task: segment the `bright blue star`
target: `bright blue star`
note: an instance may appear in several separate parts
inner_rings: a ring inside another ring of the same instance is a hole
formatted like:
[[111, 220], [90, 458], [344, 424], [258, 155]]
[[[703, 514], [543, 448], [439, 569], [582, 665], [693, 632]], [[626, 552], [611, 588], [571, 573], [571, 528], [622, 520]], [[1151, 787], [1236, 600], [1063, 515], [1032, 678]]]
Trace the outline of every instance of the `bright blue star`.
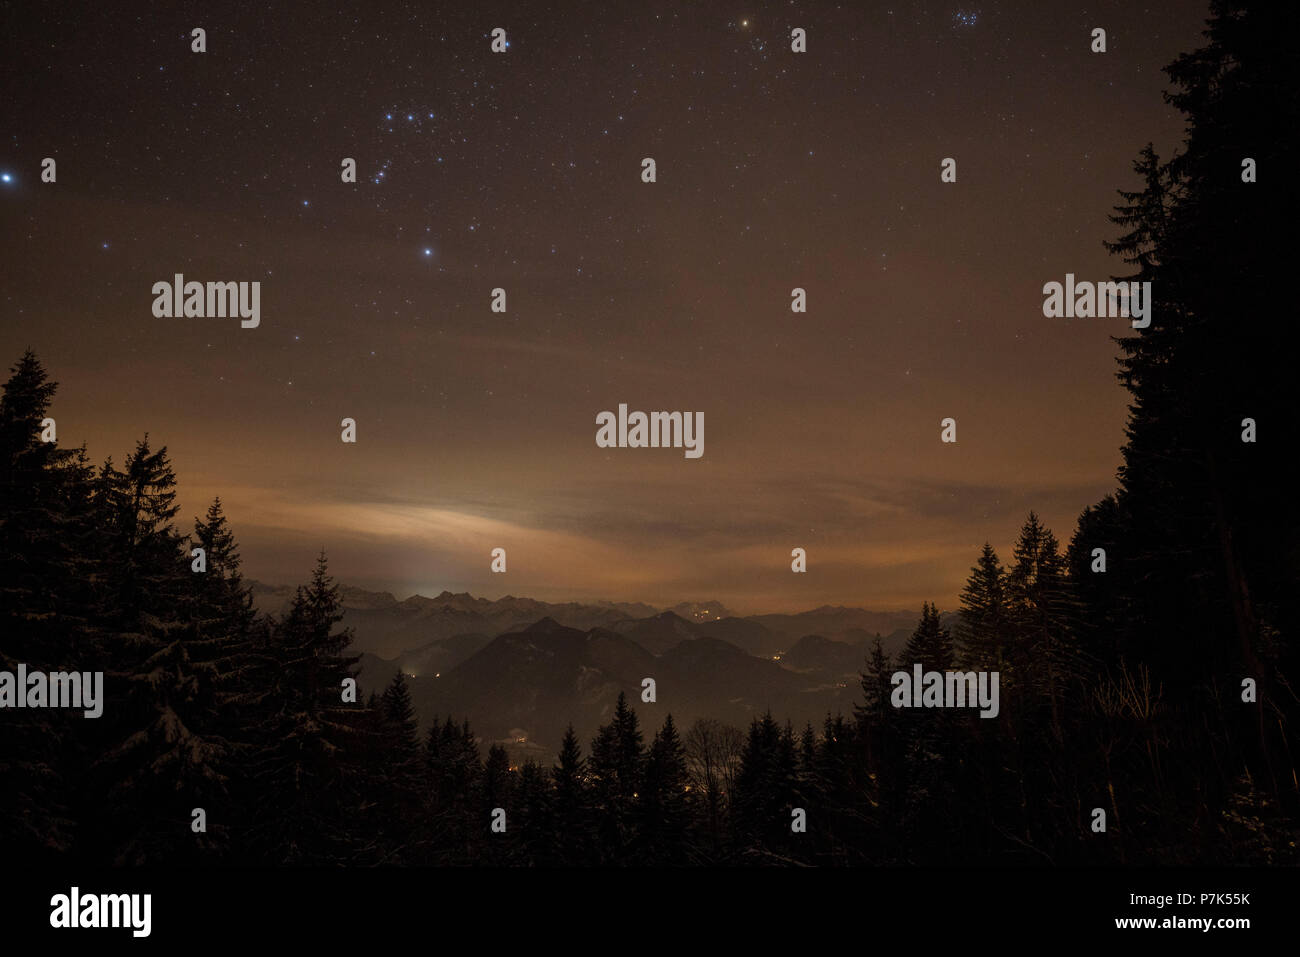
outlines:
[[386, 114], [386, 118], [387, 120], [391, 120], [392, 119], [392, 115], [390, 114]]
[[7, 184], [12, 182], [12, 174], [6, 172], [6, 173], [0, 175], [0, 180]]
[[304, 200], [302, 203], [303, 206], [307, 206], [309, 205], [309, 201]]
[[408, 121], [412, 121], [413, 119], [413, 115], [410, 114], [409, 113], [407, 117]]
[[431, 248], [425, 248], [423, 252], [426, 257], [431, 257], [433, 252]]

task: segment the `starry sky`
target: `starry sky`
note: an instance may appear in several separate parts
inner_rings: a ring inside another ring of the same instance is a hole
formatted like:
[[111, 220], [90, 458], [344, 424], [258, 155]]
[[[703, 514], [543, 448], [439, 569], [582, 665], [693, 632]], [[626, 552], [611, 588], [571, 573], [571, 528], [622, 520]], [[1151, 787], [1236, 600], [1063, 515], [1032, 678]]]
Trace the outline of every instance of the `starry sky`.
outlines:
[[[252, 577], [277, 584], [304, 581], [321, 546], [342, 582], [409, 595], [447, 590], [548, 599], [717, 600], [740, 612], [795, 611], [827, 603], [904, 609], [930, 599], [949, 609], [986, 538], [1004, 555], [1031, 507], [1067, 541], [1079, 512], [1113, 488], [1126, 411], [1110, 337], [1130, 333], [1126, 319], [1044, 319], [1042, 285], [1067, 274], [1101, 281], [1125, 269], [1103, 249], [1117, 188], [1137, 189], [1131, 161], [1149, 140], [1164, 154], [1180, 141], [1183, 118], [1162, 100], [1164, 63], [1199, 44], [1207, 9], [1201, 2], [709, 3], [332, 3], [231, 9], [184, 3], [138, 13], [0, 3], [0, 358], [7, 367], [31, 346], [61, 386], [54, 408], [60, 443], [120, 462], [144, 433], [171, 452], [185, 526], [220, 494]], [[178, 273], [199, 281], [261, 281], [261, 326], [243, 330], [235, 318], [155, 318], [151, 286]], [[705, 451], [597, 448], [595, 416], [623, 402], [631, 409], [704, 411]], [[808, 549], [808, 573], [790, 573], [790, 550]], [[958, 443], [940, 443], [940, 419], [957, 419]], [[488, 571], [494, 547], [507, 548], [507, 574]], [[790, 52], [791, 28], [807, 30], [808, 53]], [[940, 183], [942, 158], [957, 159], [957, 183]], [[342, 418], [357, 420], [357, 444], [340, 442]], [[1092, 28], [1107, 29], [1107, 53], [1090, 52]], [[357, 183], [340, 182], [342, 158], [357, 159]], [[807, 289], [807, 313], [790, 312], [792, 288]], [[508, 52], [491, 53], [492, 28], [507, 30]], [[57, 183], [39, 181], [45, 156], [57, 159]], [[657, 183], [641, 182], [641, 158], [656, 159]], [[490, 311], [493, 288], [507, 290], [507, 313]], [[205, 28], [207, 53], [191, 52], [193, 27]]]

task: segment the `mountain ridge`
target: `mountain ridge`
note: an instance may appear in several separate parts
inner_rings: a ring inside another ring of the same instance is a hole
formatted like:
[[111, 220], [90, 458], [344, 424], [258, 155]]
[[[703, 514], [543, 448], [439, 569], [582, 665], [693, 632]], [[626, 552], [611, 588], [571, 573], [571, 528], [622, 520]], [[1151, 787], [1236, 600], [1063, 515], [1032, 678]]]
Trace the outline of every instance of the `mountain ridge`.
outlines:
[[[609, 718], [619, 693], [624, 693], [642, 715], [644, 733], [651, 736], [669, 712], [684, 730], [697, 718], [710, 716], [742, 727], [768, 709], [797, 723], [819, 724], [828, 712], [850, 714], [859, 691], [858, 678], [876, 635], [891, 656], [901, 650], [920, 614], [825, 605], [801, 613], [735, 616], [718, 602], [682, 603], [662, 610], [639, 603], [550, 603], [511, 594], [495, 600], [445, 590], [435, 597], [413, 595], [399, 601], [393, 594], [339, 585], [344, 627], [354, 629], [350, 652], [362, 656], [359, 683], [366, 693], [381, 692], [399, 670], [405, 674], [422, 727], [449, 715], [468, 721], [484, 740], [502, 741], [514, 760], [552, 761], [569, 723], [585, 742]], [[283, 614], [296, 589], [251, 582], [256, 608], [265, 614]], [[655, 679], [656, 701], [642, 699], [645, 678]]]

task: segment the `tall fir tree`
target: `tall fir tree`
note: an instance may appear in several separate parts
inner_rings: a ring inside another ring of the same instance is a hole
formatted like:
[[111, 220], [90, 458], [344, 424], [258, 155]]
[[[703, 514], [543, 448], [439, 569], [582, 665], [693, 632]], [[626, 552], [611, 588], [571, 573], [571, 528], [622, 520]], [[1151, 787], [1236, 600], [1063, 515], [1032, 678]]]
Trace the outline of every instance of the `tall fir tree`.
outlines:
[[644, 782], [641, 798], [641, 832], [645, 858], [649, 863], [680, 865], [690, 861], [688, 838], [691, 814], [690, 795], [688, 791], [685, 751], [670, 713], [652, 741], [646, 760]]
[[[94, 612], [91, 594], [94, 554], [86, 551], [90, 527], [88, 509], [90, 471], [83, 452], [64, 451], [46, 436], [46, 422], [57, 387], [30, 349], [14, 365], [0, 395], [0, 669], [14, 674], [20, 663], [34, 671], [83, 670], [94, 658], [85, 644], [85, 625]], [[0, 842], [15, 860], [36, 860], [71, 851], [76, 844], [75, 807], [86, 750], [66, 712], [27, 709], [6, 712], [0, 723]]]
[[554, 862], [563, 865], [591, 863], [590, 830], [593, 824], [593, 812], [588, 782], [587, 763], [582, 754], [581, 745], [572, 725], [569, 725], [562, 740], [557, 762], [551, 772], [553, 786], [552, 811], [550, 825], [554, 840], [552, 852]]
[[365, 736], [364, 705], [344, 700], [345, 682], [355, 682], [358, 657], [344, 654], [351, 641], [351, 629], [333, 630], [343, 617], [338, 590], [328, 572], [328, 563], [322, 551], [308, 586], [299, 586], [289, 610], [271, 632], [268, 653], [274, 663], [268, 713], [264, 717], [265, 734], [255, 764], [255, 788], [272, 810], [256, 837], [274, 863], [356, 863], [359, 848], [356, 836], [371, 830], [371, 803], [366, 797], [363, 752]]
[[924, 601], [921, 620], [905, 645], [900, 664], [909, 667], [918, 663], [923, 665], [925, 670], [944, 671], [951, 669], [954, 663], [954, 653], [952, 640], [949, 630], [942, 626], [938, 607]]
[[238, 780], [244, 779], [257, 752], [260, 714], [266, 703], [262, 679], [268, 664], [264, 652], [263, 629], [258, 626], [251, 588], [245, 583], [240, 570], [242, 564], [235, 537], [218, 497], [210, 505], [203, 519], [196, 519], [188, 544], [190, 590], [186, 607], [188, 622], [186, 642], [190, 659], [212, 690], [213, 715], [210, 725], [218, 729], [224, 746], [220, 756], [214, 755], [215, 792], [209, 799], [221, 802], [221, 813], [210, 814], [206, 836], [197, 842], [209, 855], [233, 855], [238, 859], [236, 844], [243, 839], [250, 816], [236, 811]]
[[636, 802], [643, 778], [644, 765], [643, 740], [636, 713], [628, 704], [625, 694], [620, 692], [611, 722], [599, 728], [592, 744], [590, 768], [597, 803], [604, 809], [601, 819], [602, 848], [607, 863], [624, 864], [631, 862], [637, 841], [637, 825]]
[[986, 541], [977, 563], [972, 569], [961, 595], [958, 626], [955, 631], [960, 663], [965, 667], [976, 670], [1002, 670], [1004, 666], [1004, 645], [1010, 636], [1006, 592], [1006, 575], [992, 546]]
[[383, 832], [381, 857], [384, 863], [415, 864], [426, 862], [429, 844], [426, 825], [425, 791], [428, 779], [425, 756], [421, 751], [418, 736], [418, 722], [405, 675], [399, 668], [375, 706], [379, 719], [378, 740], [368, 776], [382, 801], [378, 810], [379, 824]]
[[1077, 646], [1069, 627], [1069, 596], [1065, 562], [1055, 537], [1032, 510], [1024, 523], [1013, 551], [1013, 564], [1007, 575], [1007, 602], [1014, 646], [1008, 655], [1004, 686], [1018, 686], [1022, 695], [1032, 694], [1047, 703], [1050, 730], [1058, 745], [1062, 739], [1062, 719], [1072, 680], [1078, 668]]

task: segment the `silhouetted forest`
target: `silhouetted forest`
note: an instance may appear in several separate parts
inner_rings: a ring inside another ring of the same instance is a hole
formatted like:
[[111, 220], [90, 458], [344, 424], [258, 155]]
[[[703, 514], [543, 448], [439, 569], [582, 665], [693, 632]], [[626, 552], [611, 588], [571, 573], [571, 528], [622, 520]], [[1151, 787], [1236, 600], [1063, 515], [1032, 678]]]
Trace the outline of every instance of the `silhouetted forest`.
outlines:
[[[929, 605], [898, 661], [877, 648], [865, 663], [856, 710], [798, 729], [769, 714], [742, 730], [709, 721], [644, 729], [624, 696], [591, 742], [567, 735], [556, 765], [513, 767], [500, 745], [483, 752], [468, 724], [442, 716], [421, 736], [401, 673], [382, 693], [346, 704], [339, 689], [358, 670], [324, 556], [283, 617], [256, 615], [231, 527], [218, 499], [186, 534], [177, 526], [176, 481], [166, 451], [142, 439], [120, 467], [40, 439], [57, 388], [31, 351], [15, 364], [0, 402], [0, 669], [104, 671], [104, 716], [47, 708], [0, 711], [0, 846], [9, 860], [89, 863], [502, 865], [1300, 863], [1300, 784], [1293, 747], [1300, 528], [1291, 453], [1297, 448], [1290, 334], [1295, 188], [1284, 143], [1299, 104], [1294, 58], [1284, 54], [1294, 15], [1217, 3], [1205, 46], [1167, 68], [1189, 128], [1182, 151], [1163, 160], [1148, 146], [1135, 164], [1142, 188], [1122, 194], [1113, 249], [1153, 288], [1152, 326], [1117, 341], [1131, 411], [1116, 492], [1084, 510], [1066, 547], [1031, 512], [1006, 563], [987, 544], [974, 561], [951, 635]], [[1001, 713], [891, 707], [891, 673], [913, 666], [999, 671]], [[1242, 182], [1242, 158], [1257, 161], [1259, 183]], [[807, 833], [791, 831], [793, 809], [806, 811]], [[206, 572], [192, 572], [192, 548], [205, 549]], [[206, 810], [206, 832], [192, 830], [193, 808]], [[1090, 827], [1095, 807], [1107, 812], [1104, 834]], [[494, 808], [505, 809], [505, 833], [491, 830]], [[1243, 441], [1244, 418], [1255, 420], [1257, 440]], [[1106, 571], [1094, 571], [1096, 548], [1105, 549]], [[1243, 700], [1243, 680], [1255, 682], [1254, 700]]]

